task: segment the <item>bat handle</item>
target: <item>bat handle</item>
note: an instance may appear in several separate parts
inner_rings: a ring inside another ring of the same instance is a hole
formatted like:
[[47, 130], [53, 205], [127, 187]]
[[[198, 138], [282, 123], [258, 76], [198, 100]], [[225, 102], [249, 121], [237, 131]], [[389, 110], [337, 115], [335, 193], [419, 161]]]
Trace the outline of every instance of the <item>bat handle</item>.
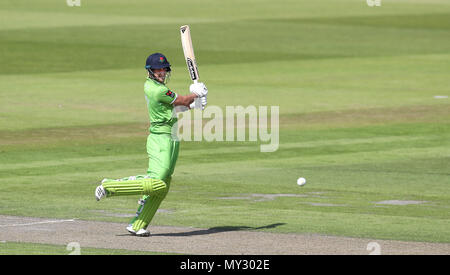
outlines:
[[[197, 109], [201, 109], [201, 99], [197, 97], [194, 101], [195, 101], [195, 108]], [[196, 80], [193, 80], [194, 84], [198, 83], [198, 79], [194, 79]]]

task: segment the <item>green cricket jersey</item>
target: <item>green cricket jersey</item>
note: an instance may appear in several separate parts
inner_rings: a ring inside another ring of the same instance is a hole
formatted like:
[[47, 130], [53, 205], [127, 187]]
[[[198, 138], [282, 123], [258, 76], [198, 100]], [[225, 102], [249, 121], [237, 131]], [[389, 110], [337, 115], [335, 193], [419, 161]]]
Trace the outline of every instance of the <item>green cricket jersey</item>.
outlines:
[[147, 78], [144, 87], [145, 96], [147, 103], [150, 121], [150, 129], [149, 129], [151, 133], [164, 133], [171, 134], [172, 126], [177, 122], [177, 118], [173, 114], [173, 110], [174, 106], [172, 104], [175, 100], [177, 98], [177, 94], [171, 91], [164, 85], [160, 83], [153, 79]]

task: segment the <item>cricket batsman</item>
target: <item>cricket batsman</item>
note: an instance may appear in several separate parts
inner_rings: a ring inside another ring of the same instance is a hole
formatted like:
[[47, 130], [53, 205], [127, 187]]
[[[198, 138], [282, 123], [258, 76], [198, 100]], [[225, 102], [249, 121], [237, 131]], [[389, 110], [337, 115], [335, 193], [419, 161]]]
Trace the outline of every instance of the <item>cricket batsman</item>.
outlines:
[[166, 85], [171, 73], [171, 66], [166, 57], [160, 53], [154, 53], [147, 58], [145, 67], [148, 73], [147, 79], [144, 85], [144, 89], [150, 121], [150, 126], [146, 146], [149, 160], [147, 174], [134, 176], [115, 180], [109, 179], [103, 179], [101, 184], [95, 189], [95, 196], [97, 200], [114, 196], [135, 195], [143, 196], [139, 201], [139, 206], [136, 215], [126, 228], [131, 234], [138, 236], [149, 236], [150, 233], [147, 228], [160, 205], [169, 191], [171, 180], [177, 160], [179, 148], [179, 141], [172, 136], [172, 128], [177, 121], [176, 117], [173, 113], [175, 105], [184, 111], [195, 108], [194, 100], [200, 97], [203, 110], [207, 103], [206, 96], [208, 91], [205, 85], [200, 82], [189, 85], [190, 94], [184, 96], [171, 91]]

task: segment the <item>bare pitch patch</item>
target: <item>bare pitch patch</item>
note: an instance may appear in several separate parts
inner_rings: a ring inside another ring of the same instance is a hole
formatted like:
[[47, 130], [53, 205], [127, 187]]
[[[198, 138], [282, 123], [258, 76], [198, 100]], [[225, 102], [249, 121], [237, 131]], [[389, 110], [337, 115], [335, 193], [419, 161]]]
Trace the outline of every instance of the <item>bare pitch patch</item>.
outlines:
[[337, 207], [348, 206], [344, 204], [340, 204], [324, 203], [316, 203], [310, 202], [312, 203], [307, 203], [312, 206], [327, 207]]
[[380, 205], [415, 205], [427, 203], [427, 201], [423, 201], [405, 200], [385, 200], [387, 201], [383, 201], [375, 202], [375, 204]]
[[[207, 229], [163, 226], [153, 226], [149, 228], [153, 236], [146, 238], [136, 237], [126, 233], [125, 224], [104, 222], [75, 220], [63, 220], [6, 216], [0, 216], [0, 225], [4, 226], [0, 229], [0, 242], [17, 242], [67, 245], [71, 243], [79, 244], [80, 254], [83, 254], [83, 247], [88, 247], [112, 249], [122, 249], [159, 252], [212, 255], [216, 254], [243, 255], [273, 255], [338, 254], [367, 255], [372, 253], [373, 244], [377, 244], [377, 251], [381, 254], [450, 254], [450, 243], [431, 243], [378, 240], [305, 234], [277, 234], [257, 231], [253, 228], [224, 226]], [[268, 225], [263, 228], [273, 227], [277, 225]]]
[[251, 200], [256, 202], [263, 201], [269, 201], [277, 199], [275, 198], [286, 197], [302, 198], [315, 197], [321, 197], [316, 194], [247, 194], [249, 195], [239, 196], [224, 197], [220, 197], [217, 199], [228, 200]]

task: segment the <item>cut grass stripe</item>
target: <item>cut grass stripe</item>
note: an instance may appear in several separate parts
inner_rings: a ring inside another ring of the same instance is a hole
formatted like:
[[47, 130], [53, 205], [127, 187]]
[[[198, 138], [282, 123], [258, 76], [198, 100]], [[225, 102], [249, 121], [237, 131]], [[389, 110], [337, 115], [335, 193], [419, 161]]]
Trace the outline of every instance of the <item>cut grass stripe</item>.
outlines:
[[[365, 144], [372, 144], [396, 142], [418, 141], [435, 139], [437, 137], [429, 135], [431, 136], [398, 136], [376, 137], [368, 138], [346, 139], [323, 140], [303, 142], [295, 142], [283, 143], [279, 145], [279, 149], [311, 148], [315, 148], [325, 146], [331, 146]], [[2, 164], [0, 170], [39, 168], [53, 166], [71, 165], [76, 164], [89, 164], [110, 162], [117, 161], [142, 160], [146, 159], [146, 156], [142, 154], [130, 154], [132, 155], [109, 156], [98, 156], [79, 158], [71, 158], [48, 161], [33, 161], [24, 163], [8, 164]], [[202, 149], [190, 148], [183, 149], [187, 155], [195, 151], [195, 155], [208, 155], [225, 154], [229, 152], [232, 147], [238, 149], [239, 153], [258, 152], [261, 148], [256, 144], [249, 146], [235, 146], [228, 144], [225, 146], [220, 146], [220, 143], [215, 143], [219, 146], [215, 148]]]

